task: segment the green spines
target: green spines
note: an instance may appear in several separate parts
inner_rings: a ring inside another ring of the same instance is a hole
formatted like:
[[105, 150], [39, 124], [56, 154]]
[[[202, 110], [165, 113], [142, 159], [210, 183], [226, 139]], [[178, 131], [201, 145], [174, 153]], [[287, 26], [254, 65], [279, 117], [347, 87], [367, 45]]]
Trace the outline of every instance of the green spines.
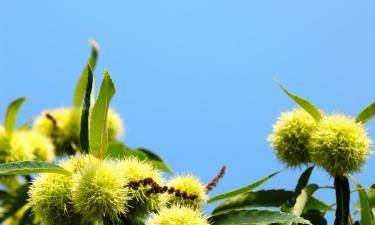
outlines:
[[324, 115], [319, 122], [315, 122], [309, 114], [301, 109], [296, 109], [286, 113], [282, 113], [278, 120], [273, 127], [273, 132], [269, 137], [272, 147], [275, 149], [278, 159], [283, 162], [288, 166], [295, 167], [312, 162], [322, 167], [333, 176], [346, 175], [350, 173], [359, 171], [371, 153], [370, 148], [372, 144], [372, 140], [368, 137], [367, 132], [362, 123], [356, 122], [356, 119], [340, 114]]
[[84, 221], [95, 223], [103, 221], [103, 218], [107, 217], [112, 221], [117, 221], [119, 215], [124, 215], [127, 210], [127, 202], [129, 199], [129, 190], [125, 187], [126, 183], [126, 180], [123, 176], [122, 172], [119, 167], [115, 163], [108, 161], [101, 161], [80, 172], [73, 177], [74, 184], [72, 190], [72, 198], [75, 209], [75, 211], [81, 215]]
[[180, 176], [176, 176], [169, 181], [168, 185], [175, 188], [176, 190], [180, 190], [180, 192], [185, 192], [189, 195], [194, 195], [197, 197], [196, 198], [192, 200], [187, 198], [176, 197], [175, 195], [168, 195], [167, 199], [169, 200], [167, 201], [169, 205], [174, 204], [184, 205], [195, 208], [201, 208], [206, 202], [208, 197], [207, 195], [207, 191], [205, 186], [200, 180], [198, 177], [191, 175], [182, 175]]
[[[45, 225], [62, 224], [66, 221], [74, 221], [66, 224], [73, 224], [77, 223], [90, 224], [100, 223], [105, 219], [112, 221], [118, 221], [123, 218], [133, 221], [142, 221], [152, 214], [154, 218], [160, 218], [167, 215], [170, 210], [176, 210], [177, 215], [185, 216], [182, 221], [207, 221], [202, 217], [201, 209], [207, 198], [206, 188], [198, 178], [190, 175], [177, 176], [170, 181], [168, 186], [165, 186], [165, 182], [160, 171], [154, 168], [150, 162], [132, 158], [120, 160], [105, 159], [101, 160], [91, 155], [79, 153], [60, 163], [61, 167], [71, 172], [73, 175], [48, 174], [37, 177], [33, 182], [29, 191], [30, 203], [36, 215]], [[193, 200], [182, 196], [176, 196], [177, 191], [196, 196]], [[183, 214], [194, 213], [194, 218]], [[167, 191], [161, 191], [160, 187], [167, 187]], [[142, 183], [146, 180], [152, 180], [152, 183]], [[175, 190], [169, 193], [171, 189]]]
[[326, 115], [318, 125], [316, 131], [312, 134], [310, 143], [312, 160], [316, 164], [321, 166], [333, 176], [346, 175], [350, 173], [359, 171], [370, 155], [370, 149], [372, 142], [368, 136], [366, 130], [361, 123], [355, 121], [355, 119], [341, 114], [334, 114], [330, 115]]
[[34, 153], [35, 157], [36, 160], [52, 162], [55, 158], [55, 149], [53, 144], [51, 140], [47, 137], [41, 134], [28, 130], [25, 131], [21, 131], [20, 130], [19, 135], [23, 136], [29, 143], [32, 151]]
[[[143, 217], [148, 213], [152, 212], [160, 208], [163, 203], [163, 197], [159, 194], [153, 194], [151, 195], [147, 193], [150, 189], [150, 185], [141, 185], [137, 188], [129, 190], [129, 195], [131, 199], [129, 202], [129, 212], [126, 217], [136, 218]], [[123, 171], [125, 178], [130, 182], [137, 182], [149, 178], [160, 185], [163, 185], [165, 182], [160, 171], [154, 168], [150, 162], [143, 160], [143, 161], [133, 157], [132, 157], [119, 161], [119, 167], [121, 171]]]
[[35, 120], [33, 128], [35, 131], [40, 133], [49, 137], [53, 140], [56, 147], [56, 152], [59, 156], [67, 152], [74, 152], [73, 147], [78, 146], [79, 142], [80, 121], [80, 117], [81, 113], [79, 108], [59, 108], [57, 109], [49, 110], [44, 112], [39, 116]]
[[21, 133], [15, 133], [12, 135], [8, 135], [7, 133], [3, 132], [0, 131], [0, 163], [6, 163], [18, 161], [32, 160], [35, 159], [35, 156], [31, 149], [32, 149], [32, 147], [28, 140], [22, 135], [19, 134]]
[[89, 154], [83, 154], [77, 153], [76, 155], [72, 156], [66, 161], [62, 161], [61, 164], [62, 167], [72, 172], [73, 173], [79, 173], [81, 172], [92, 165], [96, 164], [100, 161], [97, 158]]
[[37, 217], [41, 218], [45, 225], [49, 225], [89, 223], [101, 222], [105, 217], [109, 217], [113, 221], [117, 221], [119, 215], [127, 213], [127, 203], [129, 199], [126, 179], [118, 164], [111, 161], [101, 161], [90, 155], [82, 155], [78, 155], [67, 160], [60, 165], [74, 174], [70, 176], [55, 174], [48, 174], [40, 176], [33, 181], [29, 194], [31, 204]]
[[282, 113], [277, 122], [273, 126], [273, 132], [268, 139], [271, 143], [271, 145], [275, 150], [276, 155], [279, 160], [285, 164], [290, 167], [297, 167], [301, 165], [306, 164], [310, 162], [310, 153], [309, 144], [312, 132], [316, 129], [316, 123], [312, 116], [308, 113], [302, 109], [297, 108], [289, 112]]
[[192, 225], [209, 225], [209, 222], [208, 222], [206, 217], [202, 215], [201, 211], [198, 210], [190, 207], [177, 205], [174, 205], [169, 208], [163, 208], [157, 213], [159, 214], [153, 214], [146, 224], [147, 225], [183, 225], [187, 224]]
[[72, 177], [70, 176], [55, 174], [44, 174], [33, 181], [33, 183], [29, 191], [29, 195], [30, 197], [29, 201], [33, 209], [36, 218], [40, 221], [42, 225], [55, 225], [76, 224], [80, 224], [81, 219], [79, 215], [75, 213], [72, 203], [71, 195], [71, 191], [73, 183]]

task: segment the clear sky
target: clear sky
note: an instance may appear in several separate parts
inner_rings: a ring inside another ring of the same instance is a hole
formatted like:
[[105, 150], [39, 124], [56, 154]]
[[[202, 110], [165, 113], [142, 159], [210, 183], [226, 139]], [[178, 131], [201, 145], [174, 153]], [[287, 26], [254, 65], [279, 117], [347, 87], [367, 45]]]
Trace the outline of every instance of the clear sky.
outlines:
[[[24, 121], [37, 114], [43, 109], [71, 105], [74, 86], [90, 52], [88, 39], [95, 38], [101, 47], [99, 63], [95, 75], [98, 84], [104, 69], [108, 67], [118, 90], [112, 104], [122, 115], [128, 128], [124, 140], [132, 147], [147, 147], [159, 153], [177, 173], [191, 172], [200, 176], [206, 182], [216, 175], [222, 164], [228, 165], [227, 175], [214, 193], [226, 191], [243, 185], [283, 168], [276, 159], [266, 140], [273, 123], [281, 111], [288, 111], [296, 105], [274, 83], [275, 77], [292, 91], [311, 100], [314, 104], [328, 112], [343, 112], [354, 116], [364, 107], [375, 99], [375, 1], [266, 1], [220, 1], [197, 0], [181, 1], [32, 1], [0, 0], [0, 110], [4, 110], [10, 100], [25, 95], [30, 97], [22, 110], [19, 120]], [[293, 188], [300, 171], [287, 170], [263, 187]], [[365, 187], [375, 182], [375, 160], [373, 156], [361, 174], [355, 175]], [[322, 170], [317, 170], [312, 180], [328, 186], [333, 181]], [[370, 134], [375, 139], [375, 121], [368, 124]], [[318, 191], [319, 195], [328, 196], [332, 191]]]

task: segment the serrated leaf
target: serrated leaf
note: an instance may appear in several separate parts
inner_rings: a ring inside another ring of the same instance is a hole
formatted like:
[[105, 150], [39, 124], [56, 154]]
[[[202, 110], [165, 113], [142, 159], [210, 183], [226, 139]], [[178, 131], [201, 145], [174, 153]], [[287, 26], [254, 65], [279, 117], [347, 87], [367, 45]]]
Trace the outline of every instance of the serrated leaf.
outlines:
[[17, 224], [20, 225], [33, 225], [34, 215], [32, 211], [32, 208], [31, 207], [27, 209], [23, 215], [19, 223]]
[[109, 142], [106, 154], [106, 158], [121, 159], [119, 160], [130, 157], [135, 157], [141, 160], [147, 160], [147, 155], [141, 151], [133, 150], [129, 148], [124, 144], [118, 141], [111, 141], [113, 142]]
[[309, 221], [297, 216], [286, 213], [269, 211], [269, 210], [237, 210], [227, 212], [211, 217], [213, 225], [232, 225], [236, 224], [247, 225], [264, 225], [276, 223], [294, 223], [307, 224], [311, 224]]
[[307, 112], [318, 122], [322, 117], [322, 115], [318, 108], [313, 105], [312, 103], [307, 100], [296, 95], [290, 92], [283, 86], [279, 83], [278, 83], [282, 90], [294, 101], [302, 108]]
[[102, 159], [106, 156], [106, 152], [108, 143], [107, 116], [110, 102], [115, 93], [115, 88], [112, 80], [108, 71], [105, 69], [104, 75], [99, 92], [97, 99], [92, 109], [90, 117], [89, 131], [89, 135], [90, 143], [89, 141], [90, 149], [90, 153], [98, 158]]
[[365, 123], [372, 119], [375, 115], [375, 102], [373, 102], [359, 113], [356, 119], [358, 121], [356, 122]]
[[125, 145], [122, 143], [117, 141], [113, 141], [108, 144], [108, 147], [106, 155], [108, 157], [117, 159], [121, 159], [129, 157], [136, 157], [139, 159], [144, 160], [148, 160], [152, 163], [154, 167], [160, 170], [168, 173], [172, 173], [172, 172], [162, 159], [154, 153], [148, 150], [144, 149], [140, 150], [141, 149], [133, 149], [129, 148]]
[[254, 191], [246, 192], [236, 196], [227, 199], [216, 207], [213, 212], [214, 215], [221, 212], [230, 210], [247, 208], [254, 207], [279, 207], [291, 198], [293, 197], [294, 192], [290, 191], [282, 190], [262, 190], [258, 191]]
[[295, 188], [293, 197], [291, 199], [281, 206], [281, 211], [290, 213], [292, 209], [296, 202], [297, 197], [300, 195], [302, 190], [307, 186], [312, 172], [314, 167], [309, 167], [301, 174], [298, 180], [297, 184]]
[[173, 173], [169, 166], [156, 154], [153, 152], [147, 149], [143, 148], [138, 148], [137, 150], [142, 152], [147, 155], [147, 158], [152, 161], [155, 167], [161, 170], [170, 174], [172, 174]]
[[307, 186], [311, 175], [314, 168], [314, 166], [307, 168], [301, 175], [299, 179], [295, 188], [294, 197], [296, 198], [300, 195], [302, 190]]
[[251, 184], [246, 186], [239, 189], [215, 196], [208, 200], [208, 203], [212, 203], [217, 201], [229, 198], [246, 192], [250, 191], [255, 188], [259, 186], [271, 178], [279, 173], [281, 171], [278, 171], [255, 182]]
[[[89, 71], [87, 66], [86, 65], [78, 81], [75, 89], [74, 100], [73, 102], [75, 107], [81, 107], [85, 94], [87, 85], [88, 75]], [[90, 40], [90, 45], [91, 43], [92, 49], [91, 54], [87, 64], [91, 66], [92, 71], [94, 71], [96, 65], [99, 49], [98, 45], [94, 40]]]
[[37, 173], [56, 173], [68, 175], [71, 175], [71, 172], [59, 166], [52, 163], [41, 161], [18, 161], [20, 162], [15, 162], [3, 164], [0, 164], [0, 175], [15, 175], [20, 174], [25, 175]]
[[31, 129], [32, 125], [32, 120], [30, 120], [26, 122], [21, 125], [18, 129], [18, 130], [22, 131]]
[[310, 221], [312, 224], [317, 225], [327, 225], [327, 221], [326, 220], [320, 212], [315, 210], [312, 210], [308, 211], [302, 215], [303, 218]]
[[361, 225], [371, 225], [372, 223], [373, 217], [371, 208], [368, 197], [365, 191], [363, 190], [359, 190], [358, 192], [360, 201], [361, 209]]
[[9, 193], [6, 197], [2, 199], [1, 206], [0, 221], [0, 223], [4, 222], [8, 218], [13, 215], [24, 206], [27, 202], [27, 200], [28, 196], [27, 191], [29, 187], [29, 184], [27, 184], [20, 186], [15, 192], [11, 193]]
[[352, 181], [355, 183], [359, 197], [360, 205], [361, 218], [360, 223], [362, 225], [372, 225], [372, 222], [374, 218], [371, 207], [368, 195], [367, 194], [362, 188], [360, 184], [353, 178], [352, 177]]
[[23, 103], [25, 102], [26, 98], [27, 97], [20, 97], [11, 102], [8, 107], [6, 111], [4, 123], [5, 128], [6, 132], [7, 132], [10, 134], [12, 133], [16, 126], [17, 118], [19, 110]]
[[84, 153], [88, 153], [89, 151], [89, 121], [90, 107], [92, 98], [93, 80], [93, 75], [92, 70], [90, 65], [87, 65], [88, 76], [86, 89], [85, 94], [84, 101], [82, 109], [81, 118], [80, 139], [81, 148]]
[[369, 201], [372, 208], [375, 208], [375, 188], [372, 186], [368, 192], [367, 194], [368, 194]]
[[297, 216], [301, 216], [304, 211], [305, 207], [308, 203], [308, 202], [311, 198], [313, 194], [319, 187], [318, 185], [314, 184], [309, 184], [311, 185], [307, 185], [304, 189], [303, 188], [299, 196], [297, 197], [296, 202], [291, 212], [292, 214]]
[[326, 211], [331, 211], [335, 210], [334, 208], [323, 201], [314, 197], [311, 197], [307, 204], [305, 208], [307, 210], [311, 210]]

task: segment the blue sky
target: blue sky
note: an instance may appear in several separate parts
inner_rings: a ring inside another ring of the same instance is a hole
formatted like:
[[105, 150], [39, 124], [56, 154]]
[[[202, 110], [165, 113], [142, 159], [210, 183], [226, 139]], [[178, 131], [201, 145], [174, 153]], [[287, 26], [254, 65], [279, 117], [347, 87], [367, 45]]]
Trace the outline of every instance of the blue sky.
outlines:
[[[109, 69], [118, 90], [112, 104], [123, 116], [128, 129], [124, 139], [128, 145], [135, 147], [144, 146], [161, 154], [177, 173], [191, 172], [200, 176], [206, 183], [215, 175], [224, 163], [228, 168], [226, 176], [213, 193], [217, 193], [241, 186], [283, 168], [277, 161], [265, 138], [271, 131], [271, 126], [281, 111], [287, 111], [294, 107], [294, 103], [284, 95], [274, 81], [275, 77], [292, 91], [311, 100], [314, 104], [328, 112], [343, 112], [354, 116], [364, 107], [375, 100], [375, 28], [375, 1], [363, 1], [213, 1], [106, 1], [30, 1], [0, 0], [0, 109], [4, 111], [8, 102], [17, 97], [25, 95], [30, 97], [22, 110], [19, 120], [24, 121], [37, 114], [43, 109], [71, 105], [73, 89], [90, 51], [87, 39], [94, 38], [101, 47], [99, 63], [95, 74], [98, 85], [105, 67]], [[287, 170], [263, 187], [290, 188], [294, 186], [300, 171]], [[356, 175], [364, 186], [371, 185], [375, 180], [375, 160], [371, 158], [362, 173]], [[317, 170], [312, 180], [328, 186], [333, 181], [323, 171]], [[370, 134], [375, 139], [374, 122], [369, 122]], [[318, 191], [319, 195], [328, 196], [331, 191]]]

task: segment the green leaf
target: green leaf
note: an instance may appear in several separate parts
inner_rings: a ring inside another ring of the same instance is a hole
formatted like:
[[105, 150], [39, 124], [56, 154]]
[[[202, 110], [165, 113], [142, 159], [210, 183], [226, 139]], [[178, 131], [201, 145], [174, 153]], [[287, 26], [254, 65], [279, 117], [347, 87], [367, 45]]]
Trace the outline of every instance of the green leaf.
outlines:
[[298, 180], [297, 184], [295, 188], [293, 197], [288, 201], [285, 202], [281, 207], [281, 211], [290, 213], [294, 206], [296, 202], [297, 197], [301, 194], [302, 190], [307, 186], [312, 172], [314, 167], [309, 167], [301, 174]]
[[295, 189], [294, 196], [296, 198], [300, 195], [303, 189], [307, 186], [311, 175], [314, 168], [314, 166], [312, 166], [305, 170], [301, 175], [298, 181]]
[[294, 223], [307, 224], [311, 224], [309, 221], [297, 216], [286, 213], [269, 211], [270, 210], [241, 210], [237, 211], [236, 210], [216, 215], [212, 217], [213, 225], [227, 225], [231, 224], [232, 225], [236, 224], [247, 225], [264, 225], [276, 223]]
[[31, 129], [32, 125], [32, 120], [30, 120], [26, 122], [21, 125], [18, 129], [18, 130], [22, 131]]
[[360, 224], [363, 225], [372, 225], [372, 222], [374, 218], [371, 207], [368, 195], [367, 194], [364, 190], [360, 189], [362, 188], [360, 184], [353, 178], [352, 179], [356, 186], [359, 195], [360, 207], [361, 217]]
[[337, 205], [335, 219], [334, 225], [348, 225], [348, 220], [350, 211], [349, 207], [350, 201], [350, 192], [349, 183], [347, 177], [342, 176], [338, 176], [334, 178], [334, 184], [336, 192], [336, 201]]
[[367, 194], [368, 194], [369, 201], [372, 208], [375, 208], [375, 191], [374, 184], [370, 189]]
[[92, 98], [93, 80], [93, 75], [92, 70], [90, 65], [87, 65], [88, 77], [87, 81], [87, 85], [82, 109], [81, 118], [80, 141], [81, 146], [83, 153], [88, 153], [89, 151], [89, 122], [90, 106]]
[[[81, 105], [83, 101], [85, 95], [87, 84], [89, 73], [88, 68], [86, 65], [77, 84], [75, 89], [74, 100], [73, 102], [75, 107], [81, 107]], [[99, 50], [98, 45], [94, 40], [90, 40], [90, 45], [91, 43], [92, 49], [91, 54], [87, 64], [91, 66], [92, 72], [95, 68], [96, 64]]]
[[314, 197], [311, 197], [308, 203], [305, 207], [306, 210], [311, 210], [326, 211], [333, 211], [334, 209], [334, 208], [321, 200]]
[[312, 224], [317, 225], [327, 225], [327, 221], [326, 220], [320, 212], [315, 210], [310, 210], [308, 211], [302, 215], [303, 218], [310, 221]]
[[23, 215], [18, 225], [33, 225], [34, 215], [32, 211], [32, 208], [31, 207], [27, 209]]
[[29, 186], [29, 184], [25, 184], [20, 187], [13, 193], [9, 193], [6, 197], [2, 199], [1, 206], [0, 221], [0, 223], [4, 222], [8, 218], [13, 215], [24, 206], [27, 202], [28, 195], [27, 193]]
[[361, 207], [361, 225], [371, 225], [372, 223], [373, 217], [371, 208], [368, 197], [365, 191], [363, 190], [358, 190]]
[[140, 151], [136, 150], [132, 150], [132, 149], [127, 147], [126, 145], [118, 141], [111, 141], [113, 142], [109, 142], [106, 154], [106, 158], [121, 159], [119, 160], [130, 157], [135, 157], [141, 160], [146, 160], [148, 159], [146, 154]]
[[89, 135], [90, 153], [98, 158], [102, 159], [106, 156], [106, 152], [108, 143], [107, 118], [108, 110], [110, 102], [115, 93], [115, 88], [112, 80], [107, 70], [105, 70], [104, 75], [99, 92], [99, 94], [91, 112], [90, 118], [89, 131]]
[[372, 103], [360, 112], [356, 119], [358, 121], [356, 122], [365, 123], [372, 119], [375, 115], [375, 102]]
[[255, 182], [251, 184], [246, 186], [239, 189], [215, 196], [208, 200], [208, 203], [212, 203], [217, 201], [235, 196], [251, 190], [259, 186], [271, 178], [279, 173], [281, 171], [278, 171]]
[[172, 174], [173, 173], [169, 166], [156, 154], [153, 152], [147, 149], [143, 148], [138, 148], [137, 150], [146, 154], [148, 159], [152, 161], [155, 167], [161, 170], [170, 174]]
[[16, 122], [19, 110], [22, 105], [26, 99], [26, 97], [23, 97], [16, 99], [10, 103], [7, 109], [5, 116], [4, 124], [6, 132], [7, 132], [10, 134], [12, 133], [16, 126]]
[[294, 193], [292, 191], [280, 190], [261, 190], [259, 191], [251, 192], [246, 192], [236, 196], [227, 199], [216, 207], [213, 212], [214, 215], [221, 212], [230, 210], [247, 208], [254, 207], [279, 207], [291, 198], [292, 198]]
[[279, 83], [278, 83], [282, 90], [294, 101], [302, 108], [312, 116], [315, 120], [315, 121], [319, 122], [322, 117], [322, 115], [318, 108], [313, 105], [312, 103], [307, 100], [300, 97], [290, 92], [283, 86]]
[[3, 164], [0, 164], [0, 175], [14, 175], [21, 174], [25, 175], [37, 173], [56, 173], [68, 175], [71, 175], [71, 172], [59, 166], [52, 163], [41, 161], [18, 161], [20, 162], [15, 162]]
[[319, 188], [319, 186], [315, 184], [312, 184], [308, 185], [303, 189], [298, 197], [297, 196], [296, 202], [291, 212], [293, 215], [300, 216], [303, 214], [305, 207], [308, 203], [308, 202], [311, 198], [313, 193]]
[[148, 150], [144, 149], [133, 149], [129, 148], [122, 143], [117, 141], [113, 141], [108, 144], [108, 147], [106, 157], [108, 157], [118, 159], [122, 159], [128, 157], [136, 157], [142, 160], [148, 160], [152, 163], [154, 167], [160, 170], [168, 173], [172, 173], [172, 172], [164, 161], [158, 156], [154, 153]]

